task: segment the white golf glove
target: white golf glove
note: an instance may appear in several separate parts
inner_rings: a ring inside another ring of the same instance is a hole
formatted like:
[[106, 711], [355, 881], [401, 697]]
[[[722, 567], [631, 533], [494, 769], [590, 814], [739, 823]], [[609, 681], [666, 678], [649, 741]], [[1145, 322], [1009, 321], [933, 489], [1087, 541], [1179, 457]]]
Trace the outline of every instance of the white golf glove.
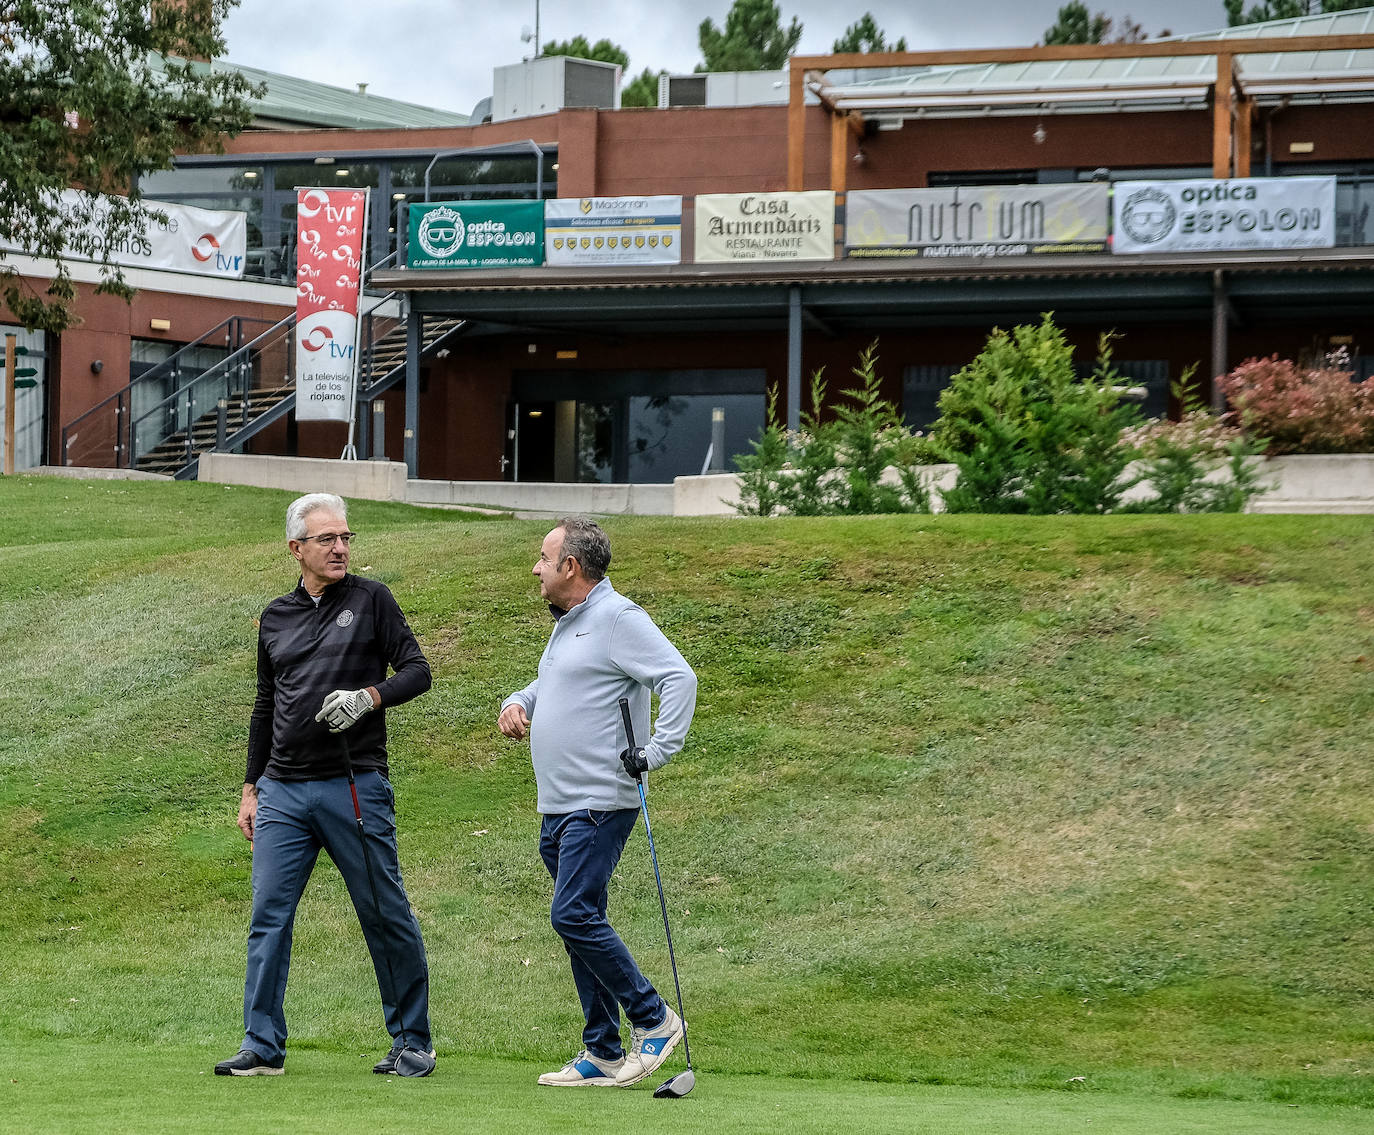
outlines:
[[368, 690], [362, 689], [353, 691], [336, 690], [327, 695], [315, 720], [326, 722], [332, 732], [340, 732], [354, 725], [364, 716], [375, 708]]

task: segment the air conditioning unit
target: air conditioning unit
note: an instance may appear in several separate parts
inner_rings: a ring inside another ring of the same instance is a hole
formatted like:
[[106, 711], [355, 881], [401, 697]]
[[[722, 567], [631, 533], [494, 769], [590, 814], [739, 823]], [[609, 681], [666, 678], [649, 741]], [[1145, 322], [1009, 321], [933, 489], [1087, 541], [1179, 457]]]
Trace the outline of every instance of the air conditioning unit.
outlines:
[[781, 104], [789, 101], [788, 72], [784, 70], [701, 73], [675, 75], [665, 74], [659, 76], [659, 107], [698, 106], [720, 107]]
[[621, 67], [615, 64], [563, 56], [546, 56], [494, 69], [491, 118], [496, 121], [553, 113], [566, 107], [595, 107], [605, 109], [619, 109], [620, 102]]

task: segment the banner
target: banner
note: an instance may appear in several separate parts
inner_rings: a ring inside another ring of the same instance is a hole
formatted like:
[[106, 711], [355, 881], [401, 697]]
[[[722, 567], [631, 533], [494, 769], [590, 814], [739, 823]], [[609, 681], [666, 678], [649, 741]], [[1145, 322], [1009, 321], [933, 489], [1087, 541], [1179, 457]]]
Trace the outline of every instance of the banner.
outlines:
[[546, 263], [551, 266], [661, 264], [678, 264], [681, 260], [682, 196], [650, 196], [642, 197], [559, 199], [545, 201], [545, 245]]
[[695, 197], [695, 260], [701, 262], [834, 260], [834, 232], [835, 194], [829, 191], [701, 195]]
[[[229, 278], [241, 278], [244, 272], [247, 238], [246, 213], [215, 211], [145, 199], [146, 207], [166, 215], [166, 221], [149, 217], [143, 234], [131, 234], [110, 250], [109, 260], [124, 267], [159, 269]], [[96, 197], [77, 190], [66, 190], [60, 193], [57, 206], [69, 216], [95, 214], [82, 226], [83, 236], [93, 244], [96, 254], [89, 256], [70, 247], [63, 254], [72, 259], [97, 259], [105, 240], [100, 216], [107, 210], [102, 203], [110, 198]], [[31, 251], [6, 242], [0, 246], [22, 252]]]
[[1108, 231], [1108, 186], [1104, 183], [1063, 185], [1020, 185], [852, 191], [847, 196], [844, 245], [846, 257], [920, 256], [925, 257], [974, 256], [987, 257], [1106, 251]]
[[523, 201], [467, 201], [430, 204], [410, 204], [406, 267], [420, 269], [470, 269], [539, 266], [544, 258], [544, 202]]
[[1120, 253], [1333, 247], [1335, 240], [1335, 177], [1285, 177], [1134, 182], [1119, 182], [1115, 185], [1113, 252]]
[[352, 421], [356, 369], [359, 301], [366, 244], [367, 190], [303, 188], [298, 190], [297, 233], [296, 416], [298, 421]]

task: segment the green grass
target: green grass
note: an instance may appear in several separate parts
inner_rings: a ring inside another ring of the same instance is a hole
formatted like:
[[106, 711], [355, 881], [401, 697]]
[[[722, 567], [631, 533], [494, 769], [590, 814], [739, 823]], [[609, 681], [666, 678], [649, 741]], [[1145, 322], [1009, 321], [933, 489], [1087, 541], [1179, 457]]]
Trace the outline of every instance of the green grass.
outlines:
[[[1267, 1130], [1290, 1113], [1335, 1129], [1374, 1104], [1374, 744], [1374, 531], [1364, 517], [925, 517], [781, 521], [610, 519], [616, 586], [645, 605], [700, 672], [700, 703], [687, 753], [656, 778], [651, 800], [698, 1068], [723, 1101], [813, 1099], [792, 1128], [885, 1103], [940, 1131], [942, 1100], [983, 1100], [989, 1130], [1113, 1113], [1118, 1130], [1181, 1130], [1243, 1114], [1230, 1130]], [[57, 1050], [89, 1086], [113, 1048], [193, 1054], [187, 1076], [237, 1044], [250, 857], [233, 824], [251, 699], [257, 612], [295, 581], [280, 533], [287, 493], [218, 486], [78, 482], [22, 477], [0, 481], [0, 934], [7, 947], [5, 1037], [19, 1060]], [[435, 689], [389, 716], [403, 864], [430, 953], [435, 1034], [445, 1071], [477, 1064], [428, 1096], [460, 1115], [493, 1100], [551, 1125], [568, 1105], [523, 1088], [534, 1070], [570, 1055], [581, 1027], [562, 950], [547, 924], [548, 881], [538, 860], [529, 753], [494, 730], [499, 699], [531, 678], [550, 625], [528, 572], [546, 525], [357, 502], [354, 566], [392, 585], [435, 668]], [[362, 939], [338, 876], [322, 864], [301, 905], [289, 998], [291, 1088], [301, 1130], [339, 1077], [384, 1040]], [[647, 847], [636, 833], [612, 889], [613, 918], [661, 989], [671, 984]], [[132, 1116], [157, 1097], [156, 1076], [119, 1094], [73, 1091], [70, 1107]], [[362, 1116], [382, 1098], [366, 1076], [349, 1099]], [[703, 1101], [696, 1123], [731, 1127]]]
[[826, 1135], [839, 1131], [908, 1132], [914, 1135], [1052, 1135], [1081, 1130], [1137, 1135], [1166, 1131], [1173, 1135], [1360, 1135], [1368, 1129], [1368, 1112], [1357, 1108], [1111, 1095], [1081, 1091], [1049, 1093], [729, 1075], [703, 1077], [692, 1094], [678, 1101], [653, 1101], [650, 1089], [560, 1091], [532, 1086], [534, 1067], [480, 1056], [444, 1063], [433, 1077], [423, 1082], [373, 1076], [367, 1070], [373, 1054], [307, 1052], [292, 1055], [289, 1075], [279, 1079], [227, 1080], [207, 1072], [216, 1050], [99, 1049], [75, 1042], [54, 1042], [41, 1052], [0, 1049], [7, 1073], [0, 1081], [0, 1115], [30, 1135], [140, 1131], [221, 1132], [241, 1128], [246, 1117], [303, 1135], [410, 1130], [562, 1135], [571, 1130], [648, 1130], [665, 1133], [748, 1135], [763, 1131]]

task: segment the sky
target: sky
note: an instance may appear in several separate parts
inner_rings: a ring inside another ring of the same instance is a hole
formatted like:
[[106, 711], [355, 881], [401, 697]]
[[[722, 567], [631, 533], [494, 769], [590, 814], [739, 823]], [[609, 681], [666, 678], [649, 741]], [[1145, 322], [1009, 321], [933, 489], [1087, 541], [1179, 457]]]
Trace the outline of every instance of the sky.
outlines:
[[[535, 24], [536, 0], [243, 0], [224, 25], [228, 61], [347, 88], [366, 82], [370, 93], [465, 114], [492, 91], [492, 70], [533, 54], [520, 35]], [[843, 31], [869, 10], [890, 42], [905, 36], [909, 50], [1030, 45], [1041, 39], [1065, 0], [859, 0], [850, 5], [828, 0], [778, 0], [786, 26], [795, 15], [805, 28], [798, 50], [805, 54], [827, 54]], [[722, 28], [732, 0], [540, 0], [539, 41], [566, 40], [582, 33], [592, 42], [607, 37], [627, 51], [632, 76], [646, 67], [690, 73], [701, 60], [696, 29], [706, 17]], [[1166, 29], [1177, 35], [1225, 27], [1223, 0], [1088, 0], [1089, 10], [1118, 18], [1128, 15], [1152, 36]]]

